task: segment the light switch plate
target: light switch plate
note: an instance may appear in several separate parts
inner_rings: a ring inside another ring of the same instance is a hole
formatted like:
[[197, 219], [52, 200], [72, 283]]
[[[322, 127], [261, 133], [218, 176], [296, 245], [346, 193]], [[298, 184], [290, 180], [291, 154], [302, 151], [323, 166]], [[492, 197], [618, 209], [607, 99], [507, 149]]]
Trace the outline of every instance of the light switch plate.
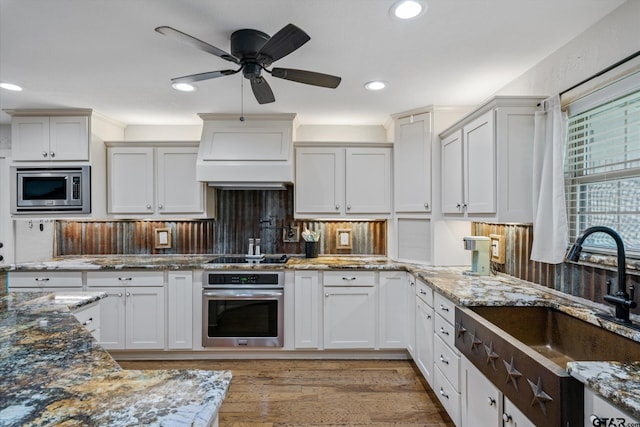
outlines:
[[300, 238], [300, 231], [299, 226], [294, 226], [290, 228], [293, 232], [294, 236], [292, 237], [288, 237], [288, 235], [289, 227], [284, 226], [283, 231], [282, 237], [284, 243], [292, 243], [299, 242]]

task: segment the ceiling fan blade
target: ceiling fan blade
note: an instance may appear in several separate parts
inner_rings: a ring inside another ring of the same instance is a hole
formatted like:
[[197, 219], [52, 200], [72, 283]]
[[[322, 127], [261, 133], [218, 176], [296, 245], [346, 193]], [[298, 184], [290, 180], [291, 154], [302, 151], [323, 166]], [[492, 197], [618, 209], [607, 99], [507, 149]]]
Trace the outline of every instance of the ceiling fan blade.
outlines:
[[204, 80], [230, 75], [234, 74], [240, 71], [240, 69], [236, 70], [223, 70], [207, 72], [190, 75], [180, 77], [171, 79], [172, 83], [191, 83]]
[[273, 93], [269, 85], [263, 77], [259, 76], [251, 79], [251, 86], [254, 94], [259, 104], [264, 104], [274, 102], [275, 98]]
[[[292, 24], [288, 24], [271, 37], [262, 47], [258, 54], [258, 58], [261, 58], [262, 63], [266, 66], [275, 61], [291, 53], [306, 43], [311, 38], [303, 30]], [[263, 59], [267, 56], [267, 60]]]
[[306, 84], [330, 88], [337, 88], [341, 81], [341, 77], [326, 74], [303, 70], [283, 68], [273, 68], [270, 74], [274, 77]]
[[231, 62], [239, 63], [238, 59], [237, 59], [228, 53], [214, 46], [180, 31], [168, 26], [162, 26], [155, 28], [155, 31], [194, 47], [200, 50], [214, 55]]

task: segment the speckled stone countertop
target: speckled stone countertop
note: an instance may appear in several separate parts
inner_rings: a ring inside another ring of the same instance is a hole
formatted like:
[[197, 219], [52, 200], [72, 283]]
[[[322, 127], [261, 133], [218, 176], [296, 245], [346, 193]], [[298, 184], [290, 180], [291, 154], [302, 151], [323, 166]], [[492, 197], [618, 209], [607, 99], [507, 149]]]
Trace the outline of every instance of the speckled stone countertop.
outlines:
[[[316, 258], [291, 257], [286, 264], [209, 264], [216, 255], [114, 256], [61, 257], [41, 262], [27, 263], [11, 267], [16, 271], [118, 269], [135, 268], [174, 269], [271, 269], [322, 270], [357, 269], [382, 270], [405, 270], [428, 283], [438, 292], [460, 305], [467, 306], [499, 305], [510, 306], [541, 306], [553, 308], [636, 341], [640, 342], [640, 332], [597, 317], [596, 312], [614, 313], [611, 304], [597, 303], [575, 297], [535, 284], [504, 275], [479, 277], [462, 275], [465, 268], [449, 267], [435, 267], [397, 262], [382, 256], [320, 256]], [[597, 388], [581, 377], [575, 376], [614, 404], [635, 416], [640, 416], [640, 381], [637, 364], [622, 366], [618, 363], [600, 362], [576, 362], [571, 369], [576, 372], [577, 367], [593, 363], [596, 370], [600, 369], [603, 373]], [[626, 372], [627, 381], [607, 380], [606, 372], [617, 372], [621, 369]], [[640, 321], [636, 316], [633, 321]], [[616, 398], [625, 395], [624, 399]]]
[[70, 311], [105, 297], [104, 293], [85, 293], [85, 298], [66, 292], [57, 298], [52, 293], [9, 293], [0, 299], [0, 426], [51, 426], [55, 425], [80, 426], [131, 426], [135, 425], [178, 426], [187, 425], [208, 426], [216, 419], [217, 411], [225, 396], [231, 379], [230, 371], [175, 370], [153, 371], [123, 370], [75, 318]]

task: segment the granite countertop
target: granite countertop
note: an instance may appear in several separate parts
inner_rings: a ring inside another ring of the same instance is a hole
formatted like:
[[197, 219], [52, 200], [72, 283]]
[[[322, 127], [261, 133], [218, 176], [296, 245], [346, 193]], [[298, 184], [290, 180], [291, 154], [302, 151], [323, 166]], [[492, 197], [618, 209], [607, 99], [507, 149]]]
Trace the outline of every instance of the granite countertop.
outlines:
[[[463, 275], [464, 267], [434, 267], [417, 264], [397, 262], [383, 256], [320, 256], [316, 258], [291, 257], [286, 264], [208, 264], [217, 255], [154, 255], [132, 256], [114, 255], [102, 256], [61, 257], [45, 261], [21, 264], [11, 268], [16, 271], [118, 269], [132, 268], [177, 269], [277, 269], [312, 270], [366, 269], [375, 270], [406, 270], [431, 285], [434, 290], [462, 306], [502, 305], [509, 306], [541, 306], [553, 308], [636, 341], [640, 342], [640, 332], [597, 317], [596, 313], [613, 313], [613, 308], [610, 304], [598, 303], [575, 297], [535, 284], [504, 275], [478, 277]], [[574, 376], [612, 402], [636, 417], [640, 417], [640, 381], [637, 364], [624, 365], [614, 362], [577, 362], [569, 366]], [[594, 383], [581, 376], [574, 375], [578, 368], [588, 364], [603, 373]], [[623, 372], [628, 381], [618, 381], [606, 376], [605, 372]]]
[[100, 292], [77, 293], [65, 293], [57, 298], [53, 293], [11, 293], [0, 297], [0, 387], [2, 394], [0, 401], [0, 425], [14, 426], [29, 425], [35, 426], [56, 425], [104, 425], [121, 426], [146, 425], [179, 426], [183, 425], [208, 426], [214, 421], [219, 407], [226, 394], [231, 378], [230, 371], [171, 370], [123, 370], [70, 312], [107, 296]]

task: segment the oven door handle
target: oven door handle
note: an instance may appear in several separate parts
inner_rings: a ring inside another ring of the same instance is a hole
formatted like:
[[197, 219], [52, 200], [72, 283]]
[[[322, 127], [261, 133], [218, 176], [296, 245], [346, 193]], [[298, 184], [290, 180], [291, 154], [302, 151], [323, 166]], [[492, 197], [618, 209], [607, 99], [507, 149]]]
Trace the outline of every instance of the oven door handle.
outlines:
[[239, 300], [261, 298], [277, 298], [283, 296], [283, 290], [219, 290], [211, 291], [203, 290], [203, 298], [221, 298], [234, 300]]

